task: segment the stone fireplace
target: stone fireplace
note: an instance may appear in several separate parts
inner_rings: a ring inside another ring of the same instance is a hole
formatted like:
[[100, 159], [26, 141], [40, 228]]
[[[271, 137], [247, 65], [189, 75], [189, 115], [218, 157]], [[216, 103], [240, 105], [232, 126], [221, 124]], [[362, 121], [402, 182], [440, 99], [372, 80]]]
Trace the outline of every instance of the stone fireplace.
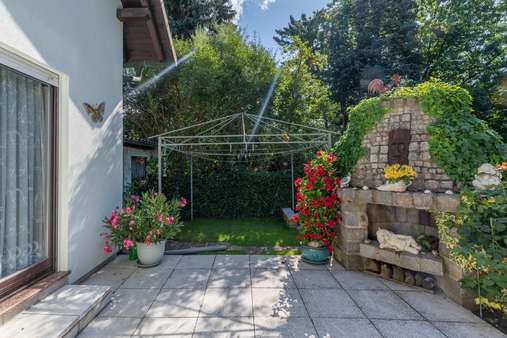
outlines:
[[[440, 289], [455, 301], [469, 307], [473, 306], [473, 297], [466, 291], [461, 289], [459, 283], [462, 277], [462, 272], [457, 265], [449, 259], [447, 247], [438, 241], [438, 230], [434, 221], [439, 212], [454, 213], [459, 205], [459, 195], [452, 193], [458, 189], [456, 185], [432, 159], [429, 149], [430, 135], [425, 131], [432, 120], [423, 113], [416, 99], [393, 99], [384, 103], [390, 110], [377, 125], [363, 140], [363, 146], [369, 150], [361, 159], [351, 173], [351, 187], [340, 190], [339, 194], [342, 201], [342, 213], [343, 219], [336, 242], [334, 255], [349, 270], [369, 270], [372, 265], [376, 269], [380, 266], [383, 271], [374, 271], [382, 274], [388, 268], [398, 272], [398, 281], [404, 282], [408, 279], [417, 277], [433, 280], [436, 288]], [[426, 250], [418, 255], [381, 248], [376, 240], [376, 231], [381, 228], [389, 230], [396, 234], [416, 237], [422, 234], [434, 239], [431, 250]], [[397, 192], [381, 191], [374, 189], [384, 183], [383, 170], [386, 165], [395, 163], [411, 165], [417, 173], [417, 178], [407, 192]]]

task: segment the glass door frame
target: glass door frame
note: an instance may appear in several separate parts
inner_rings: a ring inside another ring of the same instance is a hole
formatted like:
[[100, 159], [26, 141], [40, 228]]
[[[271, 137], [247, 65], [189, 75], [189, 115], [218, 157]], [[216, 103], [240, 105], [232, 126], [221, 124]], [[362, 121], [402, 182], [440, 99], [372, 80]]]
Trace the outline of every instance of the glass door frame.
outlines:
[[48, 138], [47, 136], [48, 146], [47, 152], [48, 160], [48, 168], [46, 178], [46, 190], [45, 194], [48, 202], [46, 208], [46, 224], [47, 258], [10, 275], [0, 279], [0, 301], [10, 296], [14, 293], [28, 286], [43, 277], [55, 271], [56, 263], [58, 207], [58, 149], [58, 118], [59, 94], [58, 87], [53, 83], [48, 83], [38, 77], [32, 76], [23, 71], [26, 65], [21, 70], [17, 67], [13, 68], [11, 64], [4, 64], [0, 53], [0, 66], [5, 67], [24, 76], [34, 78], [47, 84], [50, 89], [49, 97], [51, 98], [51, 106], [47, 118]]

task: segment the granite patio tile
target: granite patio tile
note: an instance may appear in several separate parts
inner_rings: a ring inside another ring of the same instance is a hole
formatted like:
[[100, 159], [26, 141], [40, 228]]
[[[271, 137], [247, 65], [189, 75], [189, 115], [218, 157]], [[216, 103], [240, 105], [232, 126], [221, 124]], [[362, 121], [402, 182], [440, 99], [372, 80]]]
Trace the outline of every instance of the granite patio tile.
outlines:
[[163, 288], [206, 288], [207, 283], [211, 272], [211, 270], [207, 269], [175, 269], [168, 279]]
[[274, 317], [263, 317], [255, 316], [254, 321], [256, 337], [268, 338], [297, 337], [304, 337], [313, 338], [317, 337], [317, 332], [316, 332], [312, 322], [309, 318], [298, 318], [292, 317], [288, 318]]
[[163, 289], [154, 301], [146, 315], [148, 317], [197, 317], [203, 303], [205, 290], [203, 289]]
[[346, 271], [337, 271], [333, 273], [334, 277], [338, 280], [339, 284], [345, 289], [350, 290], [390, 290], [380, 279], [362, 272]]
[[474, 322], [479, 323], [483, 321], [480, 318], [476, 316], [470, 311], [459, 305], [442, 295], [431, 294], [424, 292], [410, 292], [398, 291], [397, 294], [401, 297], [417, 311], [425, 317], [426, 319], [434, 321], [445, 321], [468, 322]]
[[113, 295], [111, 301], [98, 316], [101, 317], [131, 317], [140, 318], [144, 316], [155, 299], [159, 291], [158, 289], [118, 289]]
[[254, 312], [255, 316], [261, 316], [266, 317], [270, 316], [279, 317], [309, 317], [302, 299], [297, 289], [293, 289], [285, 288], [287, 289], [263, 288], [252, 288]]
[[230, 269], [249, 269], [250, 263], [250, 257], [247, 255], [217, 255], [214, 262], [213, 267], [217, 269], [223, 268]]
[[140, 318], [129, 318], [107, 317], [102, 318], [97, 318], [90, 322], [86, 328], [79, 334], [78, 338], [126, 338], [132, 336], [141, 320]]
[[169, 337], [174, 338], [188, 338], [192, 337], [193, 332], [197, 319], [198, 318], [144, 318], [132, 337], [140, 337], [165, 338]]
[[181, 257], [175, 268], [178, 269], [211, 269], [216, 256], [213, 255], [186, 255]]
[[325, 270], [300, 270], [298, 271], [292, 271], [291, 273], [294, 280], [298, 288], [341, 288], [337, 282], [329, 271]]
[[470, 323], [436, 322], [432, 323], [443, 332], [450, 338], [506, 338], [507, 336], [492, 326], [487, 323]]
[[197, 321], [193, 337], [212, 338], [228, 338], [232, 337], [237, 338], [251, 338], [255, 337], [254, 326], [252, 317], [238, 317], [234, 318], [214, 317], [200, 317]]
[[137, 269], [121, 286], [121, 288], [127, 288], [150, 289], [159, 289], [164, 285], [171, 274], [173, 270], [169, 270], [165, 271], [164, 270], [146, 269]]
[[329, 338], [380, 338], [382, 337], [373, 325], [366, 319], [322, 318], [314, 318], [313, 320], [317, 331], [320, 337]]
[[80, 284], [85, 285], [96, 285], [109, 286], [116, 289], [117, 288], [134, 273], [134, 269], [108, 268], [104, 268], [99, 270], [93, 274]]
[[374, 318], [379, 319], [393, 319], [420, 320], [423, 318], [395, 294], [391, 291], [363, 290], [349, 290], [350, 295], [357, 303], [361, 309], [366, 315], [370, 319]]
[[56, 314], [52, 315], [32, 313], [20, 313], [0, 327], [0, 338], [27, 337], [34, 338], [63, 337], [67, 336], [72, 337], [77, 333], [79, 326], [79, 316], [72, 316]]
[[226, 288], [237, 287], [241, 288], [250, 287], [251, 283], [250, 276], [250, 269], [233, 269], [222, 268], [218, 269], [214, 269], [212, 270], [210, 279], [208, 283], [208, 288]]
[[417, 321], [395, 320], [373, 320], [373, 322], [377, 328], [385, 338], [445, 338], [446, 336], [430, 323], [426, 321]]
[[250, 288], [208, 288], [206, 291], [202, 308], [201, 307], [200, 317], [231, 317], [252, 316], [252, 297]]
[[291, 274], [288, 269], [252, 269], [252, 287], [257, 288], [295, 288], [296, 286], [294, 282]]
[[250, 255], [250, 264], [251, 268], [272, 269], [288, 269], [287, 262], [287, 256], [269, 255]]
[[322, 317], [341, 318], [364, 318], [363, 314], [346, 292], [345, 290], [341, 289], [301, 289], [301, 295], [311, 317], [314, 318]]

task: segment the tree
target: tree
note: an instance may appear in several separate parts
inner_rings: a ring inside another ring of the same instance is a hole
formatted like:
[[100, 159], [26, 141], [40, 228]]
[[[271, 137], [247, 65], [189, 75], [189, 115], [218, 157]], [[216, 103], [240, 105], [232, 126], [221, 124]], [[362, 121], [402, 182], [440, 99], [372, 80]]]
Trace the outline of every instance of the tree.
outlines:
[[214, 26], [224, 23], [230, 23], [236, 15], [230, 0], [165, 0], [169, 15], [171, 32], [175, 38], [190, 38], [199, 27], [205, 30], [214, 30]]

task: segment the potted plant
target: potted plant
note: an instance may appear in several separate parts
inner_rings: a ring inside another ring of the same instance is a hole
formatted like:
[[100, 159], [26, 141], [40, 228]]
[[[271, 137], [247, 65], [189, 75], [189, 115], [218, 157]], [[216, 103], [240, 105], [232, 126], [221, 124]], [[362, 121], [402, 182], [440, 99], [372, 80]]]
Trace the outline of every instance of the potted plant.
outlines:
[[132, 196], [125, 201], [125, 207], [122, 209], [117, 208], [112, 211], [111, 216], [104, 219], [105, 226], [110, 232], [101, 234], [105, 240], [104, 251], [108, 253], [112, 252], [112, 245], [119, 247], [129, 251], [135, 248], [138, 256], [140, 265], [147, 266], [157, 265], [161, 260], [164, 253], [166, 240], [174, 238], [179, 231], [181, 226], [180, 219], [180, 210], [186, 205], [186, 201], [183, 197], [180, 200], [174, 199], [170, 201], [162, 194], [154, 193], [145, 193], [141, 196]]
[[305, 177], [296, 179], [295, 183], [297, 190], [296, 196], [297, 200], [296, 211], [300, 212], [293, 216], [293, 220], [298, 223], [300, 232], [297, 237], [301, 242], [303, 246], [303, 260], [315, 264], [324, 264], [328, 262], [332, 248], [332, 242], [336, 234], [336, 228], [341, 223], [340, 201], [335, 190], [340, 187], [340, 180], [335, 171], [337, 157], [332, 153], [328, 153], [324, 151], [318, 151], [314, 159], [306, 163], [304, 169]]
[[384, 168], [384, 177], [387, 181], [387, 183], [380, 186], [376, 189], [383, 191], [403, 192], [407, 190], [408, 186], [410, 186], [413, 180], [417, 175], [414, 169], [409, 165], [392, 164], [394, 165], [389, 165]]

